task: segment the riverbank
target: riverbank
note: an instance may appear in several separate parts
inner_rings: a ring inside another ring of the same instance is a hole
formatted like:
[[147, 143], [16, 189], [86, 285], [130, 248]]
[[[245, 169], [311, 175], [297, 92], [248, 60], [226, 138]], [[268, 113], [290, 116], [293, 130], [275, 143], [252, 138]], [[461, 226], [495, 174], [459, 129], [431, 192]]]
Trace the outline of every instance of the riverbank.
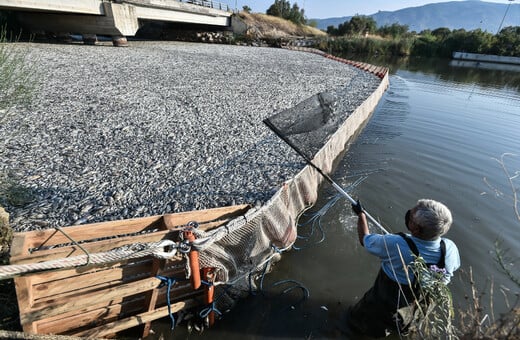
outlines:
[[5, 137], [0, 153], [3, 160], [0, 173], [9, 175], [26, 193], [27, 201], [18, 206], [4, 204], [11, 215], [11, 226], [18, 231], [103, 221], [238, 204], [262, 205], [278, 190], [281, 184], [303, 168], [302, 160], [262, 124], [263, 119], [279, 111], [292, 107], [316, 93], [349, 84], [346, 101], [352, 111], [380, 84], [380, 79], [364, 71], [312, 54], [276, 49], [169, 42], [134, 42], [128, 49], [116, 49], [100, 46], [33, 44], [16, 44], [15, 48], [26, 48], [43, 81], [40, 92], [29, 110], [16, 112], [16, 117], [0, 127], [0, 134]]

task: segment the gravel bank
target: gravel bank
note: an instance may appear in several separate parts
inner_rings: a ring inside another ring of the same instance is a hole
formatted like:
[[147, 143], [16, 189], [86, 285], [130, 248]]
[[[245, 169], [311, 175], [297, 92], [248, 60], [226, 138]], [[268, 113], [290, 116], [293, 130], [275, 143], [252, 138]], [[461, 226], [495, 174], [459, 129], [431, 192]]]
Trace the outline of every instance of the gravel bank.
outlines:
[[268, 200], [283, 182], [298, 172], [304, 165], [299, 157], [265, 127], [261, 120], [279, 111], [292, 107], [318, 92], [348, 86], [344, 99], [353, 110], [381, 83], [376, 76], [347, 65], [312, 54], [278, 49], [167, 42], [132, 42], [130, 48], [114, 48], [107, 46], [20, 44], [12, 48], [29, 48], [31, 60], [42, 74], [43, 84], [30, 110], [16, 111], [16, 117], [0, 127], [0, 174], [7, 174], [30, 192], [34, 200], [19, 208], [0, 201], [11, 214], [11, 225], [18, 231], [120, 219], [244, 203], [261, 204]]

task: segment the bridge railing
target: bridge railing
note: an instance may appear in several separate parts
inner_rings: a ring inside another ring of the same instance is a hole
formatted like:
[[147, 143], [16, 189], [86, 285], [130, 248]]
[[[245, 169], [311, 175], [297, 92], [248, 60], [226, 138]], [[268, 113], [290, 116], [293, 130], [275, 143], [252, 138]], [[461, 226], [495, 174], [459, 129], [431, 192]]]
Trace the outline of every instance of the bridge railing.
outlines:
[[181, 0], [179, 1], [184, 2], [192, 4], [210, 8], [228, 11], [232, 11], [232, 10], [228, 4], [216, 1], [208, 0]]

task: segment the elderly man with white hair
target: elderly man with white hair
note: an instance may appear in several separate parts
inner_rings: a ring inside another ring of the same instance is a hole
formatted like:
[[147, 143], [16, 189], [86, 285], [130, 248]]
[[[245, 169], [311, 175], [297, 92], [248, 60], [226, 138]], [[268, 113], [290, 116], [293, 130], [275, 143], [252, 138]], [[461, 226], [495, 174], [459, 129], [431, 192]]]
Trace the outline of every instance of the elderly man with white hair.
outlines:
[[429, 199], [420, 199], [412, 209], [408, 210], [405, 216], [405, 223], [409, 233], [388, 234], [384, 235], [370, 233], [368, 227], [366, 216], [359, 201], [351, 207], [358, 216], [357, 230], [360, 242], [368, 252], [378, 257], [381, 261], [381, 268], [373, 286], [356, 305], [349, 309], [347, 322], [350, 330], [357, 333], [361, 333], [373, 337], [384, 337], [393, 332], [402, 332], [406, 330], [406, 326], [397, 316], [397, 310], [412, 304], [417, 296], [417, 289], [408, 284], [414, 282], [413, 272], [407, 268], [414, 260], [414, 256], [421, 256], [427, 264], [433, 264], [442, 269], [445, 283], [449, 282], [454, 273], [460, 266], [460, 259], [458, 249], [453, 242], [443, 237], [448, 231], [452, 223], [452, 216], [450, 210], [442, 203]]

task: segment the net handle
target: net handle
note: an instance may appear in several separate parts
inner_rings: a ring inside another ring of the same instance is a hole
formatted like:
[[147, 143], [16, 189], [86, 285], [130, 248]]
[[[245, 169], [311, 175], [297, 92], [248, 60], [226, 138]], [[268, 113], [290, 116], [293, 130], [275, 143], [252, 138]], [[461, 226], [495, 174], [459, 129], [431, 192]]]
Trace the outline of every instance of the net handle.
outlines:
[[[307, 164], [311, 166], [315, 169], [341, 194], [349, 200], [353, 204], [358, 203], [338, 184], [328, 175], [325, 173], [317, 166], [297, 147], [289, 140], [285, 137], [281, 131], [275, 126], [272, 123], [269, 119], [264, 119], [263, 123], [296, 152], [305, 160]], [[389, 232], [363, 208], [363, 211], [368, 219], [382, 231], [383, 233], [388, 234]]]

